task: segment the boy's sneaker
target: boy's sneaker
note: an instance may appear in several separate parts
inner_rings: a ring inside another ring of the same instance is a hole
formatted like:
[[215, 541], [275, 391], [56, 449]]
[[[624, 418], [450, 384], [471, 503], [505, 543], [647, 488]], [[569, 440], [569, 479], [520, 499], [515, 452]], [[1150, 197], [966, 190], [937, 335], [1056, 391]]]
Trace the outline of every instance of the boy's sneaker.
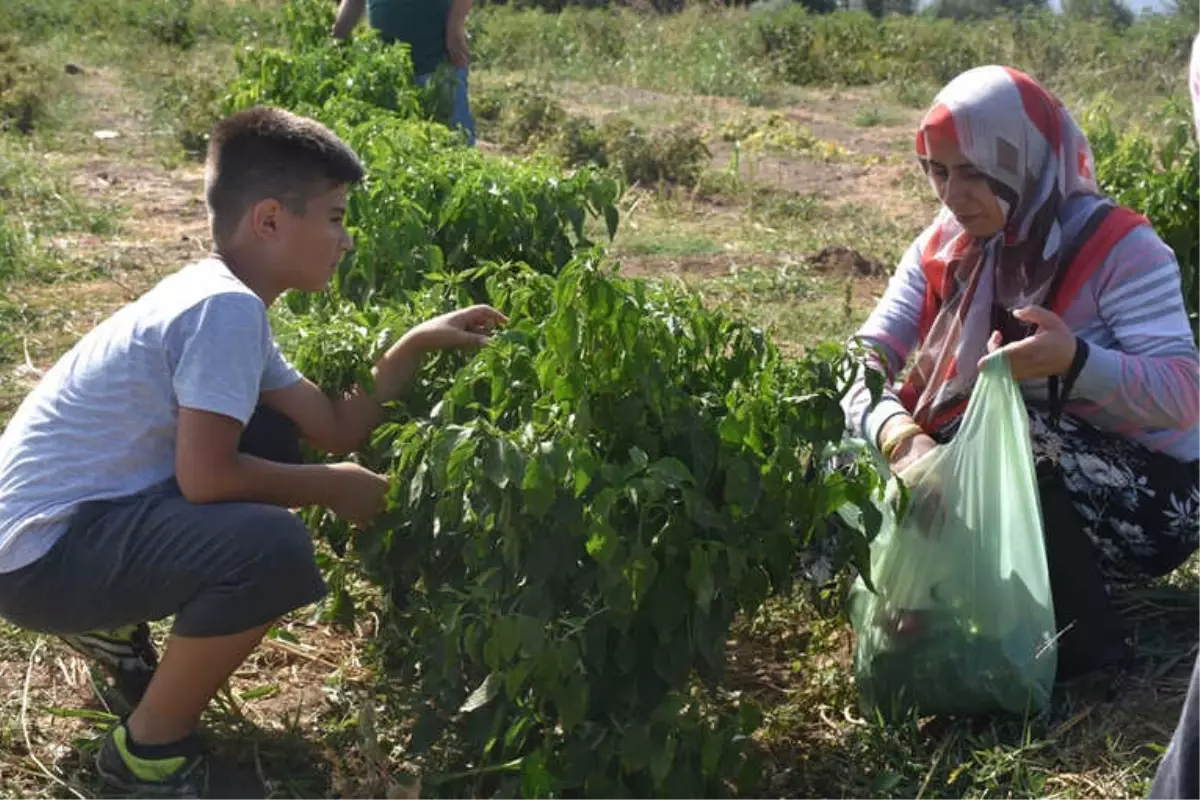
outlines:
[[131, 752], [129, 735], [124, 723], [113, 727], [106, 736], [96, 758], [96, 770], [108, 784], [122, 792], [159, 798], [172, 797], [200, 798], [206, 795], [208, 786], [208, 764], [198, 738], [194, 736], [178, 744], [154, 750], [165, 751], [164, 755], [148, 758], [136, 756]]
[[101, 664], [113, 679], [116, 691], [129, 710], [135, 708], [142, 698], [158, 664], [158, 655], [151, 640], [149, 627], [145, 622], [117, 629], [60, 636], [62, 640], [78, 653]]

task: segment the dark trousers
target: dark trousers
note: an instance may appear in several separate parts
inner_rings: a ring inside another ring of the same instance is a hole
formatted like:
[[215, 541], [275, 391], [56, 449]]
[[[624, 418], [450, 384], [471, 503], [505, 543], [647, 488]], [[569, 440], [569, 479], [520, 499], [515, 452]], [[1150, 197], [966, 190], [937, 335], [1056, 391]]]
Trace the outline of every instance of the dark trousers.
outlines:
[[1125, 625], [1110, 600], [1094, 543], [1084, 532], [1070, 495], [1055, 482], [1043, 480], [1040, 487], [1047, 561], [1057, 628], [1059, 634], [1057, 680], [1064, 681], [1094, 670], [1118, 664], [1131, 656]]
[[282, 463], [299, 464], [303, 459], [301, 444], [298, 428], [292, 420], [282, 414], [267, 407], [259, 405], [244, 429], [239, 445], [239, 451], [247, 454]]

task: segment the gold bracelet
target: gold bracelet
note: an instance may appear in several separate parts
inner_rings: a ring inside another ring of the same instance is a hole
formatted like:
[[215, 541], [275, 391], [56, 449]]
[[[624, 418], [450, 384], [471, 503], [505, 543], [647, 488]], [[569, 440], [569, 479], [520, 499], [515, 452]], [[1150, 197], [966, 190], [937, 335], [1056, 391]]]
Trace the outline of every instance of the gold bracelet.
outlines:
[[910, 422], [902, 425], [885, 440], [881, 446], [880, 451], [886, 460], [891, 461], [893, 455], [896, 449], [905, 441], [915, 436], [923, 434], [924, 430], [920, 426], [914, 422]]

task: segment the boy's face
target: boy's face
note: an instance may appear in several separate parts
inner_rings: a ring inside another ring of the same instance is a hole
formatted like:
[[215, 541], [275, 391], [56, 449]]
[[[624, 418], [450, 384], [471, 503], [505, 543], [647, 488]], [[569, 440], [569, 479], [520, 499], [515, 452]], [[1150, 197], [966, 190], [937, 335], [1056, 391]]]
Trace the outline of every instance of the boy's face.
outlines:
[[282, 207], [279, 216], [280, 232], [279, 240], [283, 250], [281, 263], [287, 287], [307, 291], [320, 291], [324, 289], [344, 254], [353, 248], [353, 242], [344, 224], [347, 189], [346, 185], [338, 185], [313, 197], [308, 201], [305, 214], [297, 215]]

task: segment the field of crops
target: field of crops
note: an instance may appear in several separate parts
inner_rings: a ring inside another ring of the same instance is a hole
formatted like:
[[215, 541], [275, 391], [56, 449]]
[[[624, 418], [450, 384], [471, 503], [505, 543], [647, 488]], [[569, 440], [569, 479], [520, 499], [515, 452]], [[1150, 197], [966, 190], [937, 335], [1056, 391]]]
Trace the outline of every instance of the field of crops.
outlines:
[[[347, 387], [412, 322], [468, 302], [491, 302], [511, 321], [479, 356], [437, 356], [358, 460], [394, 478], [388, 513], [371, 529], [356, 532], [319, 510], [308, 510], [331, 595], [275, 627], [205, 718], [222, 763], [218, 791], [234, 796], [1142, 796], [1176, 720], [1197, 640], [1196, 561], [1169, 580], [1119, 599], [1138, 634], [1138, 669], [1116, 699], [1078, 688], [1041, 719], [882, 721], [861, 716], [851, 675], [852, 643], [842, 606], [848, 565], [862, 563], [867, 540], [824, 521], [842, 503], [868, 504], [878, 479], [868, 467], [831, 474], [823, 466], [843, 435], [839, 397], [855, 374], [843, 342], [877, 300], [897, 257], [937, 208], [910, 152], [913, 126], [940, 83], [972, 64], [1002, 61], [1030, 70], [1064, 96], [1090, 133], [1105, 190], [1148, 215], [1179, 257], [1195, 325], [1200, 191], [1184, 68], [1196, 22], [1163, 16], [1125, 28], [1040, 13], [968, 24], [919, 18], [693, 8], [661, 18], [613, 8], [546, 13], [489, 6], [472, 13], [472, 96], [482, 144], [470, 149], [441, 124], [445, 96], [413, 85], [408, 54], [362, 32], [344, 46], [328, 41], [334, 6], [328, 1], [17, 0], [0, 11], [0, 422], [48, 365], [93, 324], [208, 247], [198, 156], [218, 115], [258, 103], [281, 105], [327, 122], [361, 154], [370, 174], [348, 208], [356, 245], [323, 295], [286, 295], [272, 312], [276, 336], [299, 368], [329, 390]], [[51, 642], [0, 624], [0, 792], [8, 796], [93, 796], [101, 790], [86, 753], [112, 717], [95, 696], [85, 664]], [[801, 556], [819, 547], [839, 553], [828, 577], [799, 570]]]

